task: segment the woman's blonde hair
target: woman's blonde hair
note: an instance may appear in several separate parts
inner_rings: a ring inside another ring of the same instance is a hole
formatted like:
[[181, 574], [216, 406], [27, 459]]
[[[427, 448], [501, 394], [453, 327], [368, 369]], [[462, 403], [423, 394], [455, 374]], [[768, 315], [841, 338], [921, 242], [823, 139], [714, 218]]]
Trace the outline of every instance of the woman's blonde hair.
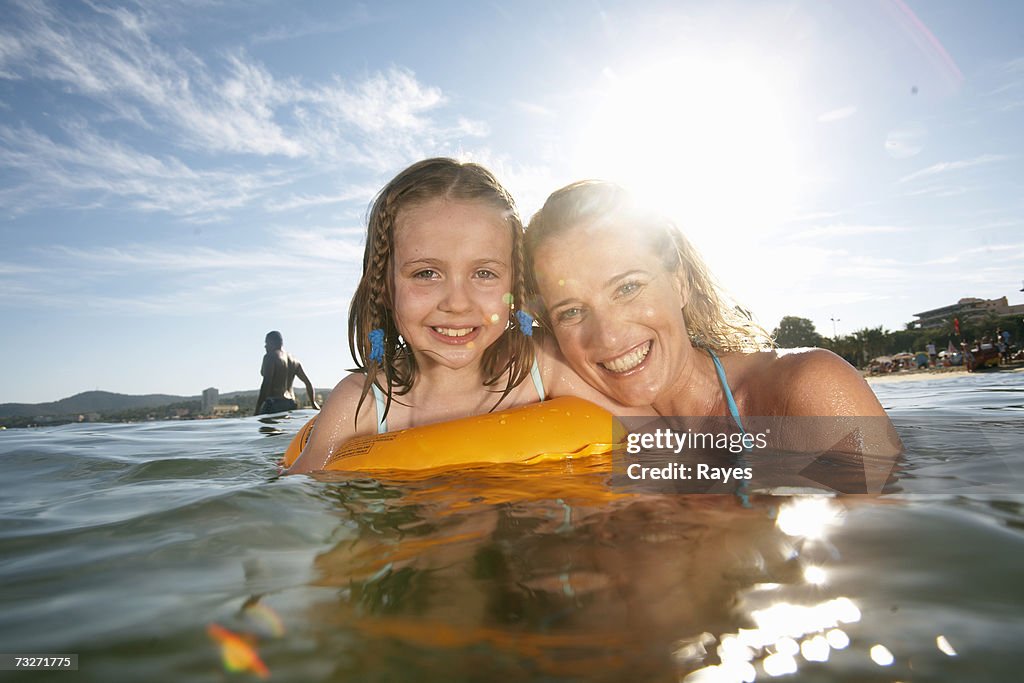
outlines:
[[550, 321], [538, 291], [536, 271], [543, 266], [535, 262], [536, 253], [541, 243], [559, 236], [580, 225], [608, 225], [644, 240], [655, 255], [659, 256], [667, 272], [679, 272], [687, 289], [687, 301], [682, 312], [693, 345], [724, 352], [751, 352], [773, 347], [771, 336], [759, 325], [753, 322], [749, 313], [731, 301], [716, 282], [698, 252], [675, 224], [665, 216], [637, 206], [628, 192], [620, 186], [604, 181], [586, 180], [571, 184], [552, 193], [543, 206], [532, 218], [526, 231], [527, 291], [540, 319], [550, 327]]
[[[400, 334], [393, 313], [393, 256], [396, 221], [401, 211], [435, 199], [476, 202], [493, 207], [510, 230], [513, 248], [511, 263], [512, 286], [509, 317], [504, 334], [483, 353], [484, 384], [489, 387], [498, 383], [503, 376], [507, 378], [496, 406], [530, 373], [534, 358], [532, 341], [520, 332], [516, 322], [514, 306], [525, 301], [523, 242], [523, 227], [513, 199], [490, 171], [475, 163], [465, 163], [447, 158], [431, 158], [415, 163], [401, 172], [384, 187], [376, 197], [368, 214], [362, 276], [351, 301], [348, 324], [350, 350], [357, 367], [355, 371], [367, 373], [357, 412], [375, 382], [387, 394], [384, 416], [390, 407], [393, 395], [404, 395], [411, 389], [418, 375], [415, 357]], [[383, 330], [383, 357], [378, 361], [369, 337], [370, 331]], [[377, 381], [378, 373], [384, 376], [383, 386]]]

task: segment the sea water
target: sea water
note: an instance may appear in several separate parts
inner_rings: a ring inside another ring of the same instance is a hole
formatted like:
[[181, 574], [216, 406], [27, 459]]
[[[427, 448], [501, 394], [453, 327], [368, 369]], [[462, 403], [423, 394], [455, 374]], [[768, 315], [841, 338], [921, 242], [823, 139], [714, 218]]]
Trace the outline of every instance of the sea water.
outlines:
[[1019, 375], [1002, 373], [874, 386], [908, 448], [882, 495], [751, 495], [746, 503], [730, 495], [632, 495], [609, 487], [607, 468], [585, 460], [533, 469], [477, 467], [395, 480], [344, 475], [276, 477], [276, 461], [309, 412], [263, 423], [255, 418], [128, 424], [84, 424], [0, 432], [0, 654], [78, 654], [78, 671], [0, 672], [3, 681], [251, 680], [262, 672], [282, 681], [546, 681], [749, 680], [852, 681], [1012, 681], [1024, 679], [1024, 489], [1021, 485], [1024, 390]]

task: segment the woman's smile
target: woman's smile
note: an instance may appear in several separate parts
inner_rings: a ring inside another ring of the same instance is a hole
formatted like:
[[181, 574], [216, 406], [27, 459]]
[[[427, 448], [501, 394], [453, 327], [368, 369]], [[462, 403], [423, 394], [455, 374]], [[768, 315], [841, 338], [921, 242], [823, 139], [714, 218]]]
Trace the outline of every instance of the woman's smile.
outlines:
[[637, 370], [645, 361], [651, 349], [652, 342], [648, 340], [621, 355], [606, 361], [599, 361], [599, 365], [608, 371], [615, 374], [625, 374]]

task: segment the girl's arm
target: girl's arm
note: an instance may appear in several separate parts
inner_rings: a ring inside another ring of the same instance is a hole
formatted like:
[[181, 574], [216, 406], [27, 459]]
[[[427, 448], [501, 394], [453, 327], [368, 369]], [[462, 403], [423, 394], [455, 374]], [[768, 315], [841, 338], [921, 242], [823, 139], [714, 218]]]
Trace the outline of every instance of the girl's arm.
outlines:
[[365, 379], [363, 374], [350, 374], [338, 383], [323, 406], [306, 447], [288, 470], [288, 474], [301, 473], [322, 470], [331, 454], [348, 441], [358, 436], [372, 435], [376, 433], [376, 410], [373, 394], [368, 393], [358, 413], [358, 423], [356, 419], [357, 407]]

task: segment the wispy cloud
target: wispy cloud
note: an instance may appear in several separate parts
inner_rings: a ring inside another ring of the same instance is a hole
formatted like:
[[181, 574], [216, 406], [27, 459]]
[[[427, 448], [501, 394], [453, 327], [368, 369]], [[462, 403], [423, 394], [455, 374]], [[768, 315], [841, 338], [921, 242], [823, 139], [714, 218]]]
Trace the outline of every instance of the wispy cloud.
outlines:
[[[412, 160], [447, 150], [452, 141], [490, 135], [488, 124], [444, 111], [449, 98], [437, 87], [421, 83], [412, 71], [395, 66], [348, 80], [339, 75], [315, 84], [276, 76], [242, 49], [228, 49], [210, 61], [178, 45], [167, 47], [157, 39], [163, 18], [146, 8], [111, 8], [89, 5], [75, 8], [41, 3], [14, 6], [0, 34], [0, 79], [58, 85], [70, 96], [84, 98], [102, 108], [76, 106], [73, 120], [62, 114], [54, 118], [62, 137], [49, 127], [25, 124], [0, 130], [4, 144], [0, 164], [13, 171], [15, 191], [5, 187], [8, 206], [16, 213], [38, 207], [42, 196], [77, 207], [88, 205], [78, 194], [92, 193], [103, 206], [104, 197], [127, 197], [137, 208], [175, 213], [199, 220], [261, 199], [276, 210], [303, 206], [303, 201], [331, 203], [326, 194], [296, 194], [291, 200], [265, 199], [266, 190], [287, 183], [280, 173], [301, 161], [306, 172], [312, 168], [392, 171]], [[230, 155], [246, 155], [248, 173], [238, 173]], [[251, 157], [264, 159], [262, 167], [253, 165]]]
[[871, 280], [875, 285], [884, 282], [888, 287], [895, 283], [911, 281], [920, 275], [911, 272], [904, 260], [890, 258], [852, 255], [844, 262], [836, 265], [835, 275], [848, 278]]
[[[363, 248], [350, 228], [307, 230], [284, 229], [278, 233], [278, 246], [230, 250], [196, 247], [183, 249], [143, 245], [83, 248], [58, 245], [36, 250], [37, 265], [27, 269], [0, 262], [0, 281], [5, 293], [5, 306], [66, 310], [98, 310], [128, 314], [188, 315], [206, 312], [230, 312], [234, 315], [266, 310], [270, 298], [281, 304], [282, 316], [306, 315], [337, 314], [345, 309], [345, 285], [359, 269]], [[273, 273], [271, 288], [260, 274]], [[308, 301], [298, 294], [308, 293]]]
[[247, 62], [242, 54], [229, 56], [221, 74], [216, 74], [194, 54], [184, 50], [172, 55], [154, 42], [146, 31], [150, 28], [142, 16], [122, 9], [74, 19], [44, 4], [22, 5], [20, 32], [4, 32], [5, 41], [16, 41], [18, 48], [14, 59], [5, 59], [5, 71], [14, 71], [19, 77], [58, 82], [72, 92], [92, 98], [116, 111], [131, 103], [145, 106], [147, 115], [173, 127], [179, 133], [179, 142], [199, 149], [297, 156], [304, 152], [300, 142], [289, 138], [273, 119], [274, 107], [286, 102], [287, 85], [278, 84], [261, 66]]
[[848, 106], [842, 108], [833, 110], [820, 115], [817, 120], [819, 123], [829, 123], [839, 121], [851, 117], [857, 112], [857, 108], [854, 106]]
[[0, 262], [0, 276], [19, 275], [41, 272], [41, 269], [35, 266], [27, 266], [23, 264]]
[[899, 182], [904, 183], [921, 178], [958, 170], [1005, 161], [1013, 157], [1000, 154], [985, 154], [969, 159], [938, 163], [900, 178]]
[[1011, 243], [1007, 244], [990, 244], [958, 249], [954, 252], [938, 257], [915, 263], [909, 262], [905, 264], [909, 268], [925, 268], [938, 265], [945, 266], [960, 264], [965, 266], [964, 270], [958, 272], [957, 278], [968, 271], [981, 271], [989, 273], [1002, 272], [1006, 271], [1008, 264], [1018, 265], [1024, 258], [1024, 243]]
[[963, 253], [971, 255], [979, 254], [984, 256], [988, 259], [996, 259], [1002, 261], [1014, 261], [1024, 258], [1024, 243], [1013, 243], [1009, 244], [990, 244], [977, 246], [964, 250]]
[[302, 38], [345, 32], [368, 26], [383, 20], [383, 17], [374, 16], [365, 4], [359, 3], [342, 9], [347, 15], [337, 19], [328, 21], [322, 19], [305, 18], [299, 19], [287, 25], [279, 26], [267, 31], [256, 34], [251, 39], [252, 44], [261, 44], [296, 40]]
[[971, 191], [971, 188], [965, 185], [933, 184], [910, 191], [905, 192], [905, 196], [953, 197], [966, 194]]
[[790, 219], [790, 222], [802, 222], [817, 221], [836, 217], [842, 214], [838, 211], [821, 211], [817, 212], [810, 212], [797, 214]]
[[540, 104], [526, 101], [517, 100], [512, 103], [522, 111], [532, 115], [543, 117], [549, 117], [554, 116], [554, 112], [550, 109]]
[[307, 194], [293, 195], [280, 199], [272, 199], [265, 204], [265, 208], [269, 211], [278, 212], [352, 202], [367, 203], [375, 196], [378, 188], [365, 185], [355, 185], [335, 194]]
[[17, 213], [44, 206], [83, 208], [102, 206], [114, 198], [127, 200], [134, 208], [145, 211], [162, 211], [185, 217], [208, 217], [210, 213], [241, 207], [285, 180], [272, 170], [256, 173], [233, 170], [195, 170], [174, 156], [159, 157], [144, 153], [98, 134], [80, 122], [64, 126], [62, 141], [28, 128], [14, 128], [0, 125], [0, 166], [11, 169], [13, 181], [4, 189], [5, 205]]
[[927, 130], [919, 124], [912, 124], [903, 128], [890, 131], [884, 144], [887, 153], [892, 157], [898, 159], [909, 158], [916, 155], [922, 151], [927, 135]]
[[[59, 245], [48, 247], [48, 253], [77, 264], [79, 268], [95, 267], [101, 272], [116, 275], [117, 270], [174, 272], [183, 273], [203, 271], [217, 272], [230, 271], [279, 271], [290, 268], [301, 268], [309, 270], [326, 269], [337, 266], [337, 260], [358, 263], [362, 255], [362, 247], [321, 236], [320, 251], [298, 247], [293, 243], [286, 243], [279, 249], [224, 250], [201, 247], [184, 250], [173, 250], [159, 247], [143, 246], [80, 248]], [[297, 232], [289, 236], [295, 241]]]
[[903, 226], [879, 225], [833, 224], [809, 228], [789, 235], [790, 239], [797, 240], [824, 237], [841, 237], [860, 236], [876, 234], [895, 233], [907, 232], [911, 229]]

